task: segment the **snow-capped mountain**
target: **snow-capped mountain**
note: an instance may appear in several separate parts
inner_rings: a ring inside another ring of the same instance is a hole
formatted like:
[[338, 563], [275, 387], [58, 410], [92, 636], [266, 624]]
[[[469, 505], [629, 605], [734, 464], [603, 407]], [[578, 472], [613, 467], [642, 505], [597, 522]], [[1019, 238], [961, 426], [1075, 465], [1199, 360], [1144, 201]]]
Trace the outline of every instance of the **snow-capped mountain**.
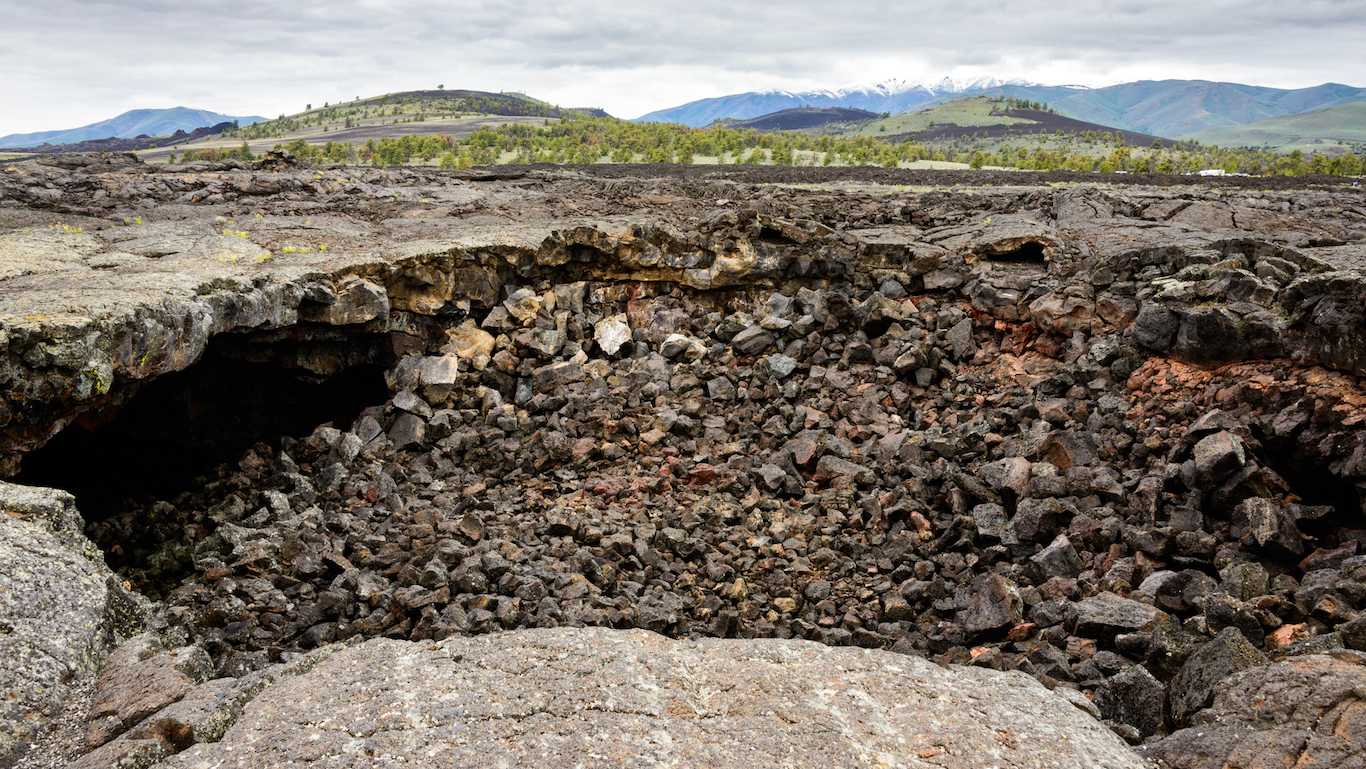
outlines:
[[889, 98], [903, 93], [922, 91], [936, 95], [934, 96], [980, 90], [1008, 85], [1030, 86], [1035, 84], [1021, 79], [1003, 80], [992, 77], [985, 77], [969, 79], [959, 79], [945, 77], [937, 81], [913, 81], [892, 78], [875, 84], [851, 84], [827, 93], [838, 95], [848, 95], [858, 93], [879, 94]]
[[721, 118], [749, 119], [782, 110], [803, 107], [848, 107], [895, 114], [925, 108], [966, 95], [1004, 96], [1046, 103], [1061, 115], [1088, 122], [1156, 136], [1183, 137], [1202, 129], [1249, 124], [1278, 116], [1366, 101], [1366, 89], [1333, 83], [1293, 90], [1195, 80], [1144, 80], [1097, 87], [1078, 85], [1045, 85], [986, 77], [971, 79], [944, 78], [936, 81], [889, 80], [868, 84], [854, 84], [831, 90], [753, 92], [701, 100], [644, 115], [637, 120], [678, 122], [701, 127]]
[[853, 84], [830, 90], [792, 91], [778, 90], [758, 91], [700, 100], [641, 116], [637, 121], [679, 122], [693, 126], [707, 125], [720, 118], [748, 119], [785, 109], [801, 107], [849, 107], [877, 112], [899, 113], [941, 96], [1009, 86], [1034, 86], [1025, 80], [1002, 80], [992, 77], [960, 79], [946, 77], [939, 80], [915, 81], [894, 78], [871, 84]]

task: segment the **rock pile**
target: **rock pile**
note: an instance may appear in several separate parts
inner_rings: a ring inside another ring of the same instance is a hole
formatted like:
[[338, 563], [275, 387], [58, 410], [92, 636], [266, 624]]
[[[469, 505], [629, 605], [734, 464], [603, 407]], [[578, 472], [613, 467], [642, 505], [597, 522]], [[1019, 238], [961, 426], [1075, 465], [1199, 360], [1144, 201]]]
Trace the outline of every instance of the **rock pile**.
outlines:
[[[240, 197], [182, 203], [229, 206], [259, 183], [258, 201], [327, 216], [352, 204], [385, 218], [347, 224], [352, 252], [335, 272], [314, 252], [307, 271], [274, 261], [215, 268], [271, 296], [270, 313], [231, 316], [240, 334], [223, 353], [329, 375], [353, 360], [386, 362], [390, 400], [304, 437], [263, 443], [175, 499], [133, 504], [89, 529], [104, 549], [119, 548], [124, 578], [159, 602], [173, 638], [192, 642], [193, 679], [250, 681], [372, 637], [456, 645], [465, 637], [530, 628], [640, 628], [676, 638], [800, 639], [924, 656], [937, 662], [1028, 674], [1175, 766], [1194, 766], [1206, 738], [1185, 728], [1223, 722], [1273, 677], [1330, 663], [1345, 682], [1361, 669], [1366, 603], [1366, 424], [1360, 201], [1327, 192], [1238, 194], [1073, 188], [903, 194], [788, 190], [730, 184], [552, 177], [472, 194], [446, 180], [365, 208], [346, 187], [310, 203], [299, 170], [210, 180]], [[28, 362], [16, 341], [8, 359], [28, 401], [59, 374]], [[167, 243], [178, 225], [158, 234], [161, 256], [192, 262], [215, 232]], [[106, 707], [91, 749], [139, 728], [139, 718]], [[557, 226], [487, 225], [490, 206]], [[1325, 757], [1361, 744], [1347, 738], [1285, 752]], [[285, 217], [263, 218], [259, 237], [299, 237]], [[651, 206], [678, 208], [642, 223], [623, 215]], [[623, 218], [576, 219], [572, 204]], [[48, 412], [25, 410], [28, 441]], [[362, 250], [369, 238], [389, 242], [382, 256]], [[133, 247], [92, 245], [90, 259]], [[64, 387], [72, 410], [87, 396]]]
[[395, 396], [344, 431], [328, 426], [277, 451], [263, 445], [194, 494], [102, 524], [99, 539], [111, 543], [157, 537], [128, 576], [149, 591], [192, 575], [162, 595], [172, 616], [216, 658], [219, 674], [239, 675], [301, 651], [355, 636], [421, 639], [563, 624], [638, 627], [674, 636], [792, 637], [929, 655], [940, 661], [1025, 671], [1046, 682], [1093, 690], [1102, 713], [1135, 741], [1181, 726], [1210, 703], [1215, 683], [1277, 651], [1345, 646], [1335, 629], [1366, 606], [1360, 513], [1295, 502], [1266, 445], [1290, 437], [1321, 444], [1340, 423], [1289, 422], [1312, 401], [1350, 424], [1362, 416], [1349, 388], [1309, 394], [1292, 380], [1224, 396], [1220, 408], [1154, 397], [1142, 386], [1152, 369], [1122, 337], [1101, 335], [1084, 342], [1071, 363], [1001, 352], [1018, 329], [973, 333], [972, 309], [933, 298], [802, 289], [727, 315], [678, 291], [618, 299], [606, 286], [573, 284], [514, 290], [480, 322], [470, 318], [450, 329], [446, 355], [406, 357], [389, 373]]

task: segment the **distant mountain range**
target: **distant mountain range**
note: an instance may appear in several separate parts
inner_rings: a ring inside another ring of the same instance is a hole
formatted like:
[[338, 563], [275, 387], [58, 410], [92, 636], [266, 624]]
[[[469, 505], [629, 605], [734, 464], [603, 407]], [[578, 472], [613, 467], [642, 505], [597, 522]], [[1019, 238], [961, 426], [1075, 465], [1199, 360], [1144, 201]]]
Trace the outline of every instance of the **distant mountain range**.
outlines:
[[1030, 86], [1026, 80], [1004, 81], [993, 78], [962, 80], [945, 78], [939, 81], [923, 82], [892, 79], [873, 84], [853, 85], [831, 90], [751, 92], [700, 100], [672, 108], [649, 113], [634, 120], [638, 122], [676, 122], [695, 127], [707, 125], [721, 118], [745, 120], [788, 109], [808, 107], [836, 107], [897, 114], [942, 96], [951, 96], [1006, 86]]
[[719, 118], [747, 119], [794, 107], [850, 107], [894, 114], [930, 107], [968, 95], [1007, 96], [1046, 103], [1066, 117], [1135, 132], [1167, 137], [1180, 136], [1211, 128], [1252, 123], [1279, 116], [1356, 102], [1366, 102], [1366, 89], [1331, 83], [1304, 89], [1279, 89], [1239, 84], [1184, 80], [1140, 81], [1099, 88], [1072, 85], [1052, 86], [990, 78], [959, 82], [947, 78], [931, 84], [891, 80], [871, 86], [853, 86], [835, 90], [795, 92], [775, 91], [753, 92], [700, 100], [647, 114], [636, 120], [678, 122], [694, 126], [706, 125]]
[[32, 147], [44, 144], [73, 144], [84, 141], [111, 138], [132, 138], [143, 135], [151, 137], [170, 134], [178, 130], [190, 132], [197, 128], [212, 126], [219, 123], [236, 121], [242, 126], [266, 120], [258, 116], [230, 116], [204, 110], [176, 107], [168, 109], [142, 109], [128, 111], [114, 118], [77, 128], [22, 134], [16, 134], [0, 137], [0, 147]]

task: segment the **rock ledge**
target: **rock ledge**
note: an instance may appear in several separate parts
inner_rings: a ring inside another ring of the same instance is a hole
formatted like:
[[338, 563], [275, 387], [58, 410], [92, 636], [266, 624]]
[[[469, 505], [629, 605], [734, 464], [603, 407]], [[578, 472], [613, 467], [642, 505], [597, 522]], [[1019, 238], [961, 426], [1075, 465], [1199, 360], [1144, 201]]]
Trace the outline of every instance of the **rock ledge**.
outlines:
[[921, 659], [880, 651], [829, 647], [801, 640], [670, 640], [651, 632], [587, 628], [530, 630], [430, 643], [376, 639], [338, 653], [305, 674], [280, 682], [253, 700], [220, 742], [193, 746], [161, 763], [160, 767], [336, 766], [354, 761], [384, 765], [585, 766], [762, 766], [1141, 767], [1146, 765], [1100, 722], [1024, 674], [965, 668], [943, 668]]

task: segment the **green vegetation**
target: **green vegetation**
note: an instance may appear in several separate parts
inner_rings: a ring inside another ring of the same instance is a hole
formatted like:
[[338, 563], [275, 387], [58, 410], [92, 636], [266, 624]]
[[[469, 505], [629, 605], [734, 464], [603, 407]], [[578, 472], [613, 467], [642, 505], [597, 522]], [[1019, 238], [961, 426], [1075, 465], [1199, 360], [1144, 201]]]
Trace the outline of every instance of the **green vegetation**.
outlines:
[[[259, 159], [251, 151], [245, 139], [240, 147], [231, 149], [215, 148], [200, 150], [187, 149], [184, 153], [181, 162], [237, 160], [249, 162]], [[175, 156], [173, 152], [169, 162], [175, 163]]]
[[677, 124], [634, 123], [607, 118], [565, 116], [561, 121], [540, 127], [516, 124], [482, 128], [461, 142], [460, 154], [471, 153], [475, 165], [494, 156], [510, 156], [510, 162], [594, 163], [599, 162], [701, 162], [797, 165], [813, 165], [828, 158], [827, 164], [888, 165], [930, 158], [929, 150], [913, 143], [888, 144], [869, 138], [845, 140], [796, 132], [762, 133], [751, 130], [736, 130], [718, 126], [696, 129]]
[[378, 141], [371, 139], [358, 148], [351, 142], [340, 143], [328, 141], [320, 145], [300, 139], [281, 145], [276, 145], [275, 149], [288, 151], [297, 157], [333, 164], [367, 164], [379, 167], [408, 164], [415, 158], [425, 164], [456, 146], [455, 139], [446, 135], [428, 135], [408, 134], [398, 138], [383, 137]]
[[1092, 131], [1073, 135], [1050, 134], [1011, 142], [970, 138], [924, 144], [880, 141], [868, 136], [853, 138], [819, 137], [796, 132], [770, 134], [715, 127], [695, 129], [677, 124], [638, 124], [606, 118], [570, 117], [541, 127], [519, 124], [485, 127], [458, 141], [446, 135], [389, 137], [367, 141], [359, 150], [350, 143], [311, 144], [301, 139], [279, 147], [302, 157], [330, 163], [362, 163], [377, 166], [438, 162], [441, 167], [460, 169], [497, 163], [700, 162], [791, 165], [874, 165], [894, 167], [919, 161], [966, 164], [972, 168], [1009, 168], [1044, 171], [1189, 173], [1206, 169], [1221, 169], [1228, 173], [1293, 175], [1314, 174], [1360, 175], [1366, 158], [1350, 153], [1335, 157], [1297, 151], [1287, 154], [1258, 150], [1182, 145], [1169, 149], [1131, 146], [1116, 134]]
[[[697, 129], [678, 124], [630, 122], [559, 109], [519, 94], [456, 97], [453, 92], [425, 92], [341, 104], [236, 130], [242, 146], [185, 151], [184, 160], [254, 159], [247, 137], [255, 128], [265, 137], [294, 126], [313, 126], [274, 147], [325, 164], [384, 166], [418, 164], [458, 169], [502, 163], [677, 163], [911, 167], [1002, 168], [1053, 171], [1188, 173], [1215, 168], [1227, 173], [1300, 175], [1309, 173], [1359, 175], [1366, 171], [1366, 154], [1333, 147], [1320, 152], [1279, 153], [1264, 147], [1224, 148], [1193, 142], [1164, 147], [1162, 141], [1132, 146], [1119, 131], [1049, 131], [1033, 121], [1003, 114], [1016, 108], [1052, 111], [1048, 104], [1027, 99], [974, 97], [950, 102], [930, 110], [837, 127], [838, 133], [788, 132], [766, 133], [729, 127], [728, 121]], [[324, 140], [317, 128], [328, 129], [328, 120], [396, 126], [392, 134], [356, 142]], [[426, 121], [455, 115], [428, 110], [442, 109], [518, 109], [528, 114], [501, 118], [496, 124], [468, 118], [433, 124]], [[954, 138], [929, 141], [904, 140], [905, 135], [949, 124], [983, 130]], [[1031, 133], [989, 138], [986, 127], [1014, 123]], [[458, 133], [474, 125], [480, 127], [460, 139]]]
[[1116, 135], [1103, 132], [1083, 132], [1075, 135], [1032, 137], [1023, 142], [1017, 137], [1013, 144], [1003, 140], [962, 139], [934, 144], [934, 159], [944, 158], [980, 167], [997, 167], [1044, 171], [1112, 172], [1185, 174], [1210, 169], [1253, 175], [1295, 175], [1318, 174], [1356, 176], [1366, 172], [1366, 156], [1349, 153], [1335, 157], [1298, 151], [1282, 154], [1266, 150], [1225, 148], [1192, 144], [1169, 148], [1132, 146]]
[[[855, 138], [819, 137], [797, 132], [767, 134], [716, 127], [694, 129], [676, 124], [635, 124], [604, 118], [569, 118], [540, 128], [515, 124], [479, 130], [461, 143], [456, 155], [496, 149], [500, 156], [512, 153], [512, 162], [589, 163], [607, 159], [611, 162], [687, 162], [699, 156], [714, 157], [718, 162], [811, 165], [878, 165], [891, 167], [920, 160], [962, 163], [974, 168], [995, 167], [1050, 171], [1189, 173], [1206, 169], [1221, 169], [1228, 173], [1299, 175], [1310, 173], [1356, 175], [1363, 173], [1363, 158], [1351, 153], [1336, 158], [1295, 152], [1284, 156], [1268, 151], [1184, 145], [1165, 150], [1160, 146], [1132, 147], [1117, 133], [1050, 134], [1008, 141], [971, 138], [925, 144], [880, 141], [868, 135]], [[474, 164], [484, 164], [492, 152], [473, 159]]]

